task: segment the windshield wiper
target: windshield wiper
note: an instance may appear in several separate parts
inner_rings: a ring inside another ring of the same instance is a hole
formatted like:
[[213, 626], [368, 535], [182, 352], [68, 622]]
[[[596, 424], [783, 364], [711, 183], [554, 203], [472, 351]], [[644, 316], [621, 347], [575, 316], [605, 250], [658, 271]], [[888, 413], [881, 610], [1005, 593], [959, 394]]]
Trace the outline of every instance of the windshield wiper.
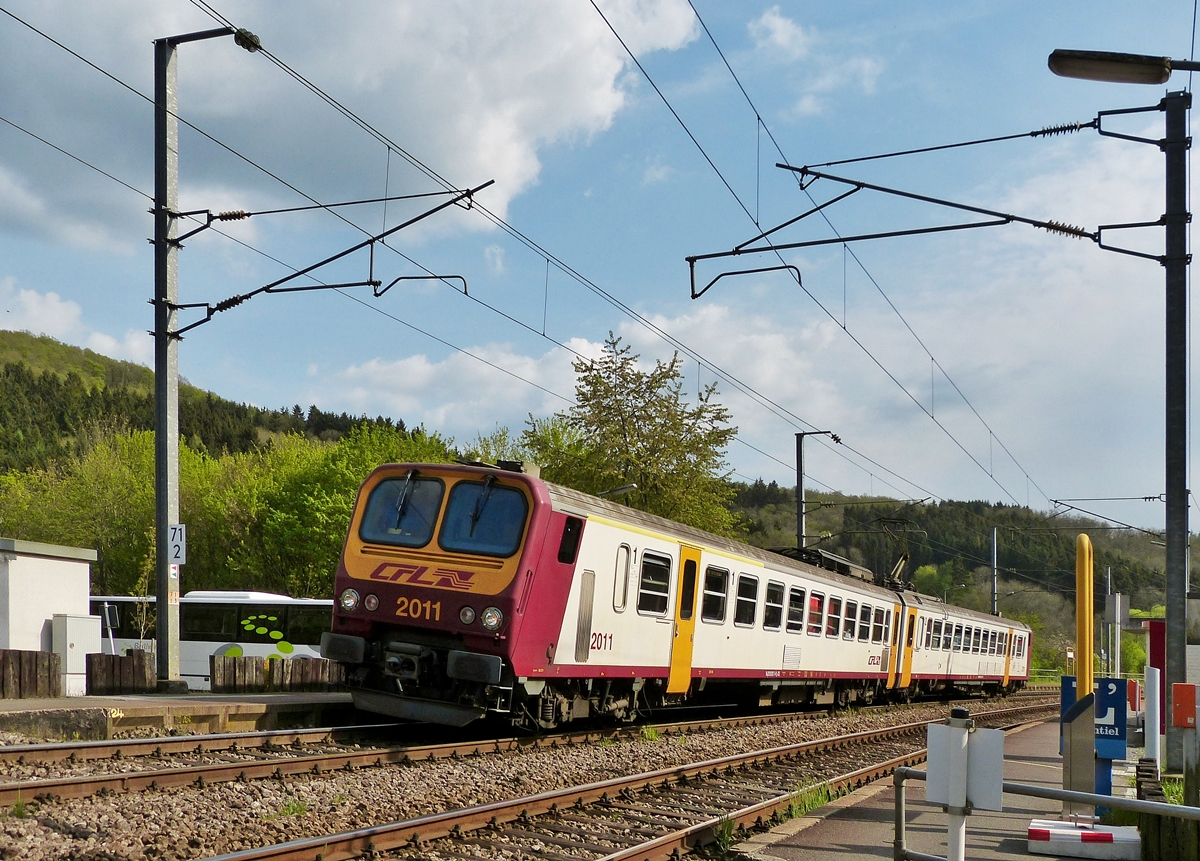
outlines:
[[392, 531], [399, 531], [402, 520], [406, 511], [413, 477], [417, 471], [414, 469], [409, 469], [406, 475], [405, 483], [402, 489], [397, 505], [395, 526]]
[[469, 537], [473, 537], [475, 528], [490, 497], [492, 487], [495, 481], [495, 477], [490, 475], [485, 478], [484, 483], [471, 515], [470, 524]]

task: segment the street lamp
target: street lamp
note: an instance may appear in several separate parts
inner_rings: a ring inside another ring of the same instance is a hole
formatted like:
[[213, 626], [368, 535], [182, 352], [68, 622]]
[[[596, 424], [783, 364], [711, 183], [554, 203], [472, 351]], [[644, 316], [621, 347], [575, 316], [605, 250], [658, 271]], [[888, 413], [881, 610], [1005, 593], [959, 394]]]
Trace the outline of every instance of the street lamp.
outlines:
[[840, 437], [836, 434], [827, 430], [819, 431], [797, 432], [795, 436], [796, 441], [797, 477], [796, 495], [797, 501], [797, 544], [798, 550], [802, 550], [806, 546], [805, 515], [805, 501], [803, 485], [804, 475], [804, 463], [803, 446], [804, 438], [809, 435], [827, 435], [836, 443], [841, 443]]
[[177, 260], [178, 184], [178, 127], [176, 82], [177, 74], [176, 49], [179, 44], [232, 35], [239, 46], [253, 53], [262, 47], [258, 37], [248, 31], [225, 27], [156, 39], [154, 46], [155, 68], [155, 197], [154, 201], [155, 295], [155, 520], [156, 596], [156, 668], [161, 692], [186, 692], [186, 684], [180, 680], [179, 657], [179, 565], [184, 561], [186, 552], [179, 538], [178, 334], [176, 330], [178, 306]]
[[[1190, 144], [1186, 128], [1191, 96], [1185, 91], [1168, 92], [1158, 106], [1165, 114], [1165, 137], [1157, 143], [1166, 155], [1166, 210], [1160, 221], [1165, 227], [1165, 253], [1161, 260], [1165, 269], [1166, 289], [1165, 377], [1166, 581], [1166, 652], [1165, 685], [1168, 699], [1172, 696], [1173, 684], [1186, 682], [1186, 615], [1188, 530], [1187, 467], [1187, 220], [1187, 173], [1186, 154]], [[1047, 61], [1051, 71], [1061, 76], [1117, 83], [1165, 84], [1174, 70], [1200, 71], [1200, 63], [1153, 56], [1055, 49]], [[1181, 728], [1167, 726], [1167, 769], [1179, 771], [1183, 765], [1183, 737]], [[1169, 714], [1173, 704], [1168, 701], [1166, 707]]]

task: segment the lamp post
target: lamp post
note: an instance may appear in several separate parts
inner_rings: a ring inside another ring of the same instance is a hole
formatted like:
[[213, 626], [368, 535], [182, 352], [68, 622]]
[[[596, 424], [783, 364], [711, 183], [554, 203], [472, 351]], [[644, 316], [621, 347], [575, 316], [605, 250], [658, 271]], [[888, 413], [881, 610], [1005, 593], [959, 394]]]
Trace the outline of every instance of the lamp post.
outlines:
[[178, 140], [176, 47], [183, 43], [233, 35], [237, 44], [252, 53], [262, 47], [257, 37], [247, 31], [224, 27], [158, 39], [154, 42], [155, 128], [155, 197], [154, 201], [155, 293], [155, 527], [156, 589], [156, 660], [160, 691], [186, 691], [179, 672], [179, 564], [170, 558], [171, 528], [179, 522], [178, 336], [176, 329], [178, 305], [177, 263], [178, 179]]
[[804, 476], [804, 461], [803, 448], [804, 438], [809, 435], [827, 435], [836, 443], [841, 443], [840, 437], [836, 434], [827, 430], [800, 432], [795, 433], [796, 444], [797, 476], [796, 494], [797, 502], [797, 546], [800, 551], [806, 546], [805, 507], [805, 499], [803, 486]]
[[[1185, 125], [1191, 97], [1186, 91], [1168, 92], [1158, 106], [1165, 114], [1165, 137], [1158, 143], [1166, 156], [1166, 209], [1161, 222], [1165, 227], [1165, 252], [1162, 258], [1166, 280], [1165, 392], [1166, 613], [1166, 692], [1170, 698], [1173, 684], [1186, 682], [1186, 601], [1188, 570], [1188, 508], [1186, 478], [1187, 434], [1187, 224], [1187, 173], [1186, 154], [1190, 144]], [[1059, 49], [1049, 55], [1049, 69], [1060, 76], [1118, 83], [1165, 85], [1174, 70], [1200, 71], [1200, 63], [1152, 56]], [[1183, 764], [1183, 730], [1168, 725], [1166, 751], [1167, 770], [1179, 771]]]

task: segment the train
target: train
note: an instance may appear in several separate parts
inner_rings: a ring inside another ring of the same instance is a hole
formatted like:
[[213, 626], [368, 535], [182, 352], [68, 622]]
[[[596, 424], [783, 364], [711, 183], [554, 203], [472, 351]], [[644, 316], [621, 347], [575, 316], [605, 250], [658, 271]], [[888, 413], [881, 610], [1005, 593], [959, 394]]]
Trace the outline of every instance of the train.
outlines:
[[1030, 672], [1031, 629], [1018, 621], [979, 613], [913, 591], [878, 586], [870, 572], [831, 555], [793, 548], [791, 556], [755, 547], [543, 480], [534, 464], [386, 464], [372, 471], [359, 490], [336, 574], [332, 624], [319, 645], [321, 657], [342, 663], [356, 708], [402, 719], [458, 726], [489, 716], [535, 732], [587, 718], [630, 721], [646, 711], [674, 706], [734, 703], [751, 707], [809, 703], [844, 706], [949, 693], [1006, 694], [1022, 688]]

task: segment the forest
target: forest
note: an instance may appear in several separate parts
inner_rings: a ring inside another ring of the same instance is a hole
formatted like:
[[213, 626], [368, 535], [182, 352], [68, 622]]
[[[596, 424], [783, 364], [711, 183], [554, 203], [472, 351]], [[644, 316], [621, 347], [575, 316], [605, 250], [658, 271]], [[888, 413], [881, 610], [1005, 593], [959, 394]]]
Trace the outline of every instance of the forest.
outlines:
[[[328, 598], [357, 489], [371, 469], [383, 462], [528, 458], [543, 465], [543, 477], [593, 493], [635, 480], [639, 488], [622, 502], [766, 548], [796, 547], [795, 489], [770, 482], [730, 482], [723, 452], [736, 432], [710, 389], [699, 403], [684, 405], [678, 362], [660, 362], [650, 371], [639, 369], [636, 356], [611, 336], [600, 361], [577, 364], [577, 404], [570, 410], [463, 444], [399, 420], [322, 412], [318, 407], [271, 410], [232, 402], [190, 386], [181, 386], [181, 518], [189, 527], [188, 562], [181, 575], [183, 589], [256, 589]], [[94, 594], [144, 594], [154, 591], [152, 377], [149, 369], [24, 333], [0, 332], [0, 536], [95, 548]], [[1162, 602], [1162, 553], [1147, 534], [1111, 529], [1094, 520], [983, 502], [905, 500], [809, 492], [806, 505], [808, 542], [886, 575], [904, 558], [899, 577], [929, 595], [985, 611], [991, 607], [991, 529], [996, 526], [1000, 613], [1035, 624], [1038, 664], [1055, 666], [1072, 634], [1075, 536], [1087, 531], [1096, 546], [1097, 591], [1102, 597], [1107, 579], [1142, 611], [1155, 612]]]

